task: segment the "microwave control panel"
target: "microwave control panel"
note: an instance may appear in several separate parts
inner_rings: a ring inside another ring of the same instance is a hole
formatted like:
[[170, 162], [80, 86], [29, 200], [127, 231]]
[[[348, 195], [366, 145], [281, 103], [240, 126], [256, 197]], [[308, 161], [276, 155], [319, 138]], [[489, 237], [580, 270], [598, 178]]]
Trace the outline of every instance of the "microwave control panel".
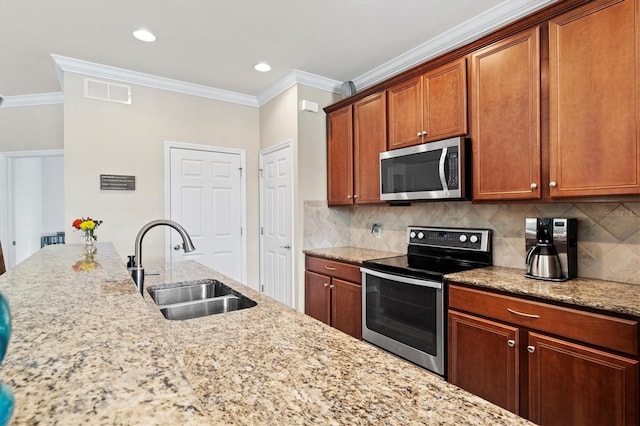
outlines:
[[448, 168], [447, 179], [447, 185], [449, 190], [455, 190], [459, 189], [459, 158], [458, 151], [457, 147], [448, 148], [450, 149], [447, 155], [447, 164]]

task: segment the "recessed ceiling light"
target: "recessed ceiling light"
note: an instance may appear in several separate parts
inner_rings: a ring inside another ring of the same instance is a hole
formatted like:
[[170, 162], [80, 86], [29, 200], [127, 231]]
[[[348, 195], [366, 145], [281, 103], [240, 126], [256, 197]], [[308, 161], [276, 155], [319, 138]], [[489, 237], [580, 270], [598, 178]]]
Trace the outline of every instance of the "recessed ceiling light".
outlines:
[[255, 70], [262, 72], [267, 72], [271, 70], [271, 66], [269, 64], [263, 62], [256, 64], [254, 67]]
[[138, 39], [139, 40], [147, 42], [154, 42], [156, 39], [155, 35], [148, 30], [144, 29], [140, 29], [133, 32], [134, 37]]

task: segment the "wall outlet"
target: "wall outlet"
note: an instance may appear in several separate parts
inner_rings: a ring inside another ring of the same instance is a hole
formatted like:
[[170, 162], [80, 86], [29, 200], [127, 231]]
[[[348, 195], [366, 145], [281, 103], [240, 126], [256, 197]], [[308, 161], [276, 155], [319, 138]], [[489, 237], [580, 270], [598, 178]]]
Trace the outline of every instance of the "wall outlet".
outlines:
[[382, 225], [377, 223], [375, 223], [372, 225], [372, 229], [371, 231], [373, 235], [374, 233], [375, 238], [381, 238], [382, 229]]

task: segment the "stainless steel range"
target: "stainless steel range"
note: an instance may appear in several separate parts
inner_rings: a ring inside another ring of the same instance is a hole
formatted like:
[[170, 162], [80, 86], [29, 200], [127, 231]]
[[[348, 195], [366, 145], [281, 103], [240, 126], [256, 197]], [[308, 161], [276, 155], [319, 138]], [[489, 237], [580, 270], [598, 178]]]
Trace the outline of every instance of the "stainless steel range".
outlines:
[[446, 354], [446, 317], [445, 292], [443, 276], [447, 274], [492, 265], [492, 231], [488, 229], [449, 228], [410, 226], [407, 230], [408, 251], [406, 255], [365, 261], [362, 266], [363, 330], [363, 340], [371, 343], [444, 377]]

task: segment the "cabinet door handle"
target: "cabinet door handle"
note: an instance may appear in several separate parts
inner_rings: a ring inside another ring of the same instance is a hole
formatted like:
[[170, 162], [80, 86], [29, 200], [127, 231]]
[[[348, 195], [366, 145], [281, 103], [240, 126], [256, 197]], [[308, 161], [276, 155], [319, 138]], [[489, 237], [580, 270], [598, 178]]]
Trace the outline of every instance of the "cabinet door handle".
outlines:
[[328, 287], [330, 285], [327, 283], [323, 283], [324, 287]]
[[535, 183], [531, 183], [530, 188], [533, 190], [537, 188], [537, 184]]
[[422, 131], [422, 136], [425, 136], [429, 133], [425, 130]]
[[507, 308], [507, 311], [511, 313], [529, 318], [536, 318], [534, 319], [540, 318], [540, 316], [535, 314], [529, 314], [516, 311], [509, 308]]
[[333, 289], [335, 287], [332, 283], [329, 287], [331, 289]]
[[507, 342], [507, 343], [509, 347], [514, 347], [515, 345], [515, 340], [511, 339], [510, 338]]
[[553, 181], [551, 181], [550, 183], [549, 181], [549, 186], [553, 188], [555, 188], [557, 186], [557, 182]]
[[354, 199], [358, 198], [358, 196], [356, 193], [353, 197]]
[[351, 199], [353, 197], [351, 195], [347, 195], [347, 199]]
[[530, 345], [528, 346], [527, 347], [528, 352], [533, 353], [534, 353], [536, 348], [534, 346]]
[[422, 132], [420, 131], [418, 132], [417, 133], [417, 137], [421, 137], [422, 136]]
[[333, 271], [337, 270], [336, 269], [336, 268], [325, 265], [325, 267], [324, 265], [325, 269]]

